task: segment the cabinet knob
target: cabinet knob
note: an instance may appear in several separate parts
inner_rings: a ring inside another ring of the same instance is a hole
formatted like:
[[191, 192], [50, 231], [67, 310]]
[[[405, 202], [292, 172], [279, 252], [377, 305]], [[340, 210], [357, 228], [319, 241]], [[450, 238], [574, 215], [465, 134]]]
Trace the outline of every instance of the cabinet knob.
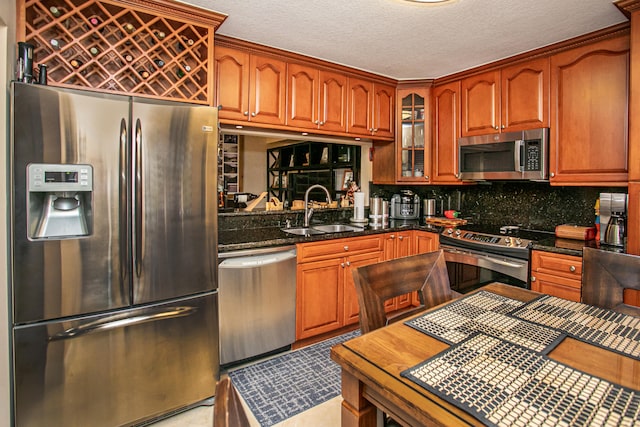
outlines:
[[499, 127], [497, 126], [495, 126], [495, 130], [499, 130]]
[[343, 268], [345, 267], [345, 263], [344, 262], [339, 265]]
[[346, 245], [343, 247], [344, 251], [348, 251], [349, 249], [349, 247], [350, 246]]
[[398, 238], [399, 240], [403, 240], [404, 236], [400, 235]]
[[253, 111], [251, 114], [252, 117], [255, 117], [256, 115], [255, 111], [254, 113]]
[[535, 282], [536, 281], [536, 277], [534, 276], [531, 277], [531, 282]]
[[429, 180], [429, 176], [425, 176], [425, 178], [424, 176], [425, 180]]
[[349, 260], [348, 262], [347, 260], [346, 265], [349, 266], [351, 265]]
[[378, 130], [378, 128], [374, 128], [373, 131], [373, 132], [377, 132]]
[[322, 125], [324, 125], [326, 123], [322, 121], [321, 120], [319, 124]]
[[555, 173], [551, 172], [550, 175], [550, 177], [554, 177], [555, 175]]
[[249, 114], [248, 110], [247, 112], [246, 110], [243, 114], [245, 115], [243, 116], [248, 116]]
[[572, 265], [571, 264], [570, 269], [569, 267], [570, 272], [574, 272], [576, 271], [576, 267]]
[[502, 125], [501, 128], [504, 129], [507, 127], [504, 125]]
[[395, 239], [395, 235], [393, 234], [391, 234], [390, 237], [390, 239]]
[[316, 120], [315, 119], [314, 124], [318, 125], [320, 123], [318, 122], [320, 121]]

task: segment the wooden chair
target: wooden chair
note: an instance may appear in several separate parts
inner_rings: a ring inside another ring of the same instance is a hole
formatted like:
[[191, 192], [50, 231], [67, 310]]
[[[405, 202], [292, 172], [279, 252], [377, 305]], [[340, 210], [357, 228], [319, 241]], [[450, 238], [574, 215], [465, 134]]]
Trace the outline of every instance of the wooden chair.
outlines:
[[360, 267], [352, 271], [357, 293], [360, 311], [360, 326], [363, 334], [381, 327], [399, 318], [388, 319], [385, 310], [385, 301], [398, 296], [417, 291], [421, 305], [415, 309], [403, 313], [402, 318], [421, 310], [446, 302], [460, 295], [460, 294], [451, 290], [443, 251], [433, 252], [400, 258]]
[[213, 427], [249, 427], [249, 421], [241, 402], [238, 394], [229, 377], [227, 377], [217, 382], [214, 406], [214, 410]]
[[640, 256], [617, 253], [590, 248], [584, 248], [583, 254], [582, 302], [640, 317], [640, 307], [624, 304], [624, 289], [634, 289], [640, 292]]

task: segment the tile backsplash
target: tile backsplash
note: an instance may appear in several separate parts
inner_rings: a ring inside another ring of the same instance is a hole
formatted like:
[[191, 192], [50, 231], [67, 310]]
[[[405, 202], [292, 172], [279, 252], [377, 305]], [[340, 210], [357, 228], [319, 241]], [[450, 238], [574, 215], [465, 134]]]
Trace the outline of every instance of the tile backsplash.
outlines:
[[370, 195], [378, 195], [388, 200], [402, 189], [410, 189], [423, 198], [434, 198], [442, 202], [444, 209], [459, 210], [462, 218], [466, 218], [475, 223], [487, 225], [518, 225], [525, 228], [540, 230], [553, 231], [558, 224], [593, 225], [595, 219], [594, 206], [600, 192], [616, 192], [623, 193], [628, 190], [623, 187], [559, 187], [551, 186], [547, 183], [525, 182], [491, 182], [471, 186], [457, 187], [433, 186], [398, 186], [370, 184]]

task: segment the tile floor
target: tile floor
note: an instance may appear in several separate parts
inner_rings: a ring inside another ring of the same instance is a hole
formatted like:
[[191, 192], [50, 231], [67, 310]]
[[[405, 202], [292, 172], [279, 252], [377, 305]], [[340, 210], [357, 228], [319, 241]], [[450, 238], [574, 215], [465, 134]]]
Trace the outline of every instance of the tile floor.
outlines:
[[[340, 419], [341, 395], [326, 402], [275, 425], [275, 427], [323, 427], [340, 426]], [[212, 427], [213, 421], [213, 407], [209, 406], [200, 406], [161, 421], [152, 424], [148, 427]], [[249, 416], [250, 427], [260, 427], [256, 419], [245, 406], [246, 411]]]

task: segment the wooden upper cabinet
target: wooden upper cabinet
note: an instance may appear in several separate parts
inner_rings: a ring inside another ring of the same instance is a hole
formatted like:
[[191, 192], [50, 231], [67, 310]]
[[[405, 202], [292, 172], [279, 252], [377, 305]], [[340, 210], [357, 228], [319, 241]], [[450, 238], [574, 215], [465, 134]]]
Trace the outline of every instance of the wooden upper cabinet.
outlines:
[[499, 122], [500, 118], [500, 94], [499, 90], [500, 78], [499, 71], [491, 71], [463, 79], [461, 83], [461, 90], [462, 110], [461, 114], [462, 122], [462, 136], [469, 136], [496, 133], [500, 132]]
[[287, 125], [304, 128], [340, 132], [346, 132], [347, 79], [346, 75], [334, 72], [326, 71], [299, 64], [289, 64], [287, 74]]
[[219, 106], [219, 118], [224, 119], [279, 125], [285, 125], [286, 87], [286, 74], [287, 64], [274, 58], [250, 54], [242, 51], [223, 47], [218, 47], [215, 54], [216, 62], [216, 78], [215, 105]]
[[460, 184], [461, 182], [458, 178], [458, 139], [460, 135], [460, 97], [461, 83], [457, 81], [445, 85], [434, 87], [432, 93], [433, 125], [432, 164], [431, 179], [432, 183], [453, 184]]
[[235, 120], [247, 120], [244, 114], [248, 110], [249, 94], [249, 54], [245, 52], [222, 47], [215, 47], [215, 54], [216, 75], [215, 82], [215, 105], [219, 107], [219, 117]]
[[501, 130], [507, 132], [536, 128], [549, 127], [549, 85], [550, 63], [549, 58], [541, 58], [501, 69]]
[[480, 135], [523, 130], [549, 126], [549, 58], [540, 58], [506, 67], [500, 70], [491, 71], [476, 75], [462, 80], [462, 136]]
[[628, 185], [628, 98], [629, 76], [629, 37], [623, 36], [602, 41], [557, 54], [551, 57], [551, 100], [550, 171], [550, 183], [558, 185]]
[[394, 123], [395, 87], [375, 83], [366, 80], [355, 78], [349, 78], [349, 93], [348, 103], [349, 107], [347, 132], [375, 138], [393, 138], [395, 122]]
[[395, 87], [376, 83], [374, 84], [373, 125], [373, 135], [377, 137], [382, 137], [393, 138], [395, 126]]
[[397, 92], [398, 106], [398, 118], [397, 145], [396, 149], [397, 159], [396, 169], [398, 173], [396, 180], [403, 183], [429, 184], [431, 166], [430, 133], [429, 127], [431, 123], [430, 118], [430, 88], [426, 84], [413, 87], [399, 87]]

